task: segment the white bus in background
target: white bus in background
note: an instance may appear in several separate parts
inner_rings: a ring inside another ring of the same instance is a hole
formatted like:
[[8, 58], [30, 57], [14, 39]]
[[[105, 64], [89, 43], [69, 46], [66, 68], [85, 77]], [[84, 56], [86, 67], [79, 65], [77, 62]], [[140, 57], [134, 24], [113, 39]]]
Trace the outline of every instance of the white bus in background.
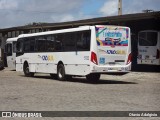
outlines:
[[18, 36], [17, 45], [16, 70], [17, 71], [23, 71], [26, 76], [32, 76], [36, 73], [47, 73], [51, 74], [51, 76], [60, 80], [64, 80], [73, 76], [86, 76], [87, 80], [95, 81], [99, 80], [101, 73], [116, 72], [129, 72], [131, 68], [131, 47], [130, 32], [130, 28], [126, 27], [116, 26], [112, 26], [101, 25], [97, 26], [82, 26], [77, 28], [73, 28], [53, 31], [44, 32], [31, 34], [26, 34]]
[[6, 41], [6, 47], [5, 45], [7, 59], [7, 63], [8, 67], [12, 69], [12, 70], [16, 70], [16, 49], [17, 37], [13, 38], [8, 38]]
[[160, 65], [160, 32], [152, 30], [147, 30], [143, 31], [140, 31], [138, 35], [138, 54], [137, 63], [139, 64], [154, 65]]

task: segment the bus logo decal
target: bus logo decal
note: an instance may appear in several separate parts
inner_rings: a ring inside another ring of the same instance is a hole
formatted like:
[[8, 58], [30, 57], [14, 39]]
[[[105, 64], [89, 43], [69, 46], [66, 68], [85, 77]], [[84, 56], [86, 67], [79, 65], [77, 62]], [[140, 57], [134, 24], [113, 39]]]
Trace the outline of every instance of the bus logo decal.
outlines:
[[40, 57], [42, 57], [40, 58], [44, 61], [54, 61], [54, 59], [53, 55], [41, 55], [43, 56], [37, 55]]
[[124, 50], [105, 50], [107, 51], [99, 49], [99, 52], [104, 52], [108, 54], [118, 54], [125, 55], [126, 53], [126, 51]]

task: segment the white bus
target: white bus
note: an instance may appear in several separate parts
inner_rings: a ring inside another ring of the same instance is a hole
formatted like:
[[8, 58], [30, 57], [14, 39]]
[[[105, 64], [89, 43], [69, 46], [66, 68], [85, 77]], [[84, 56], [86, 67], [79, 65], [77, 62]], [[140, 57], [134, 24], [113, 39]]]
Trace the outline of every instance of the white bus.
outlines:
[[138, 52], [137, 63], [139, 64], [154, 65], [160, 65], [160, 32], [152, 30], [147, 30], [143, 31], [140, 31], [138, 35]]
[[87, 79], [94, 81], [99, 80], [101, 73], [114, 72], [129, 72], [131, 68], [131, 47], [130, 32], [130, 28], [126, 27], [114, 26], [108, 26], [100, 25], [98, 26], [82, 26], [77, 28], [73, 28], [53, 31], [44, 32], [31, 34], [26, 34], [18, 36], [17, 46], [16, 69], [18, 71], [23, 71], [26, 76], [33, 76], [36, 72], [45, 73], [49, 73], [52, 77], [56, 77], [60, 80], [64, 80], [73, 76], [86, 76]]
[[14, 70], [16, 70], [16, 49], [17, 37], [13, 38], [8, 38], [6, 41], [6, 51], [7, 55], [6, 53], [7, 59], [7, 63], [8, 67]]

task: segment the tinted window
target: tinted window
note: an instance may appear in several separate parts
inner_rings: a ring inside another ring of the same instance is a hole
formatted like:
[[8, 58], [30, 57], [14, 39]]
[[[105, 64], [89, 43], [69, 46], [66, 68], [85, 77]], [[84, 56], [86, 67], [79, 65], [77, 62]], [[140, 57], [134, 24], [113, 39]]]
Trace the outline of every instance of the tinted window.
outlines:
[[6, 50], [7, 54], [7, 56], [12, 56], [12, 44], [7, 44]]
[[46, 37], [46, 51], [49, 52], [54, 52], [55, 50], [55, 39], [53, 35], [44, 36]]
[[22, 42], [22, 40], [20, 43], [20, 41], [18, 42], [17, 43], [17, 49], [19, 47], [23, 47], [23, 51], [24, 52], [34, 52], [35, 50], [35, 38], [33, 37], [29, 38], [23, 38], [23, 41], [23, 46], [18, 44], [21, 44], [22, 44], [21, 42]]
[[23, 52], [23, 39], [19, 39], [17, 42], [17, 52]]
[[157, 40], [158, 36], [157, 32], [148, 32], [147, 35], [147, 41], [151, 41], [149, 42], [149, 46], [156, 46], [157, 44]]
[[80, 51], [89, 51], [90, 49], [91, 33], [90, 31], [83, 31], [81, 32], [77, 32], [76, 36], [77, 42], [77, 50]]
[[157, 32], [140, 32], [139, 35], [139, 45], [142, 46], [156, 46], [157, 44], [157, 40], [158, 36]]
[[65, 34], [56, 34], [58, 35], [54, 35], [55, 39], [55, 50], [58, 51], [62, 51], [63, 47], [63, 42], [62, 44], [63, 39], [63, 35]]
[[38, 52], [45, 52], [46, 48], [45, 50], [46, 39], [42, 36], [38, 36], [40, 37], [36, 37], [36, 47]]
[[64, 51], [76, 51], [76, 41], [75, 34], [76, 36], [75, 32], [71, 33], [66, 33], [65, 32], [63, 41]]
[[24, 52], [30, 52], [30, 42], [29, 38], [25, 38], [24, 41], [24, 50], [23, 48]]
[[16, 53], [16, 42], [13, 42], [13, 53]]
[[30, 52], [34, 52], [35, 50], [35, 37], [31, 37], [30, 40]]
[[[38, 36], [27, 38], [23, 38], [23, 42], [21, 39], [18, 40], [17, 45], [17, 49], [18, 51], [31, 52], [51, 52], [58, 51], [56, 52], [65, 51], [89, 51], [90, 49], [90, 43], [91, 35], [91, 31], [83, 31], [79, 32], [76, 32], [64, 33], [49, 35], [42, 36]], [[24, 46], [23, 44], [24, 41]]]

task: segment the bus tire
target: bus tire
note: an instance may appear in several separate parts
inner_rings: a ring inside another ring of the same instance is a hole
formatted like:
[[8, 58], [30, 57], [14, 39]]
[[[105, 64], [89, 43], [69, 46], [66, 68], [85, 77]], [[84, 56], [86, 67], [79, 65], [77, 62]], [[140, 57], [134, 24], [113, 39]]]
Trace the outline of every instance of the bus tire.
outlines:
[[100, 74], [96, 73], [92, 73], [88, 75], [87, 74], [86, 79], [90, 82], [95, 82], [99, 81], [100, 77]]
[[65, 69], [63, 64], [59, 64], [57, 70], [57, 79], [63, 81], [67, 78], [64, 77], [66, 77], [65, 73]]
[[24, 75], [27, 77], [33, 77], [34, 75], [35, 74], [29, 71], [29, 66], [26, 62], [24, 65], [23, 72], [24, 70]]

